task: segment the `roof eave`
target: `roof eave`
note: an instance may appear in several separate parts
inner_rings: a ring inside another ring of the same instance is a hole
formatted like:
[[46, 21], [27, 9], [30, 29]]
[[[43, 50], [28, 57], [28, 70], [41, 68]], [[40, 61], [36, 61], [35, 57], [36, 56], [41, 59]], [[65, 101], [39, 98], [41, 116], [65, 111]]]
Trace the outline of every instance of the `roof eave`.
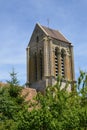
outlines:
[[64, 42], [68, 44], [73, 44], [71, 42], [62, 40], [49, 36], [50, 38], [55, 39], [59, 41]]

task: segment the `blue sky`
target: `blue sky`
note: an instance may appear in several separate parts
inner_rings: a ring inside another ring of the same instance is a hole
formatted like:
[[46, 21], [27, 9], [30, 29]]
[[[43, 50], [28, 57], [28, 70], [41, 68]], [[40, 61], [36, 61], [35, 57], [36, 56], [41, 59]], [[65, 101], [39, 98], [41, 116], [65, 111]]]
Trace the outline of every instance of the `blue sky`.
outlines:
[[49, 20], [49, 27], [60, 31], [74, 46], [74, 50], [75, 68], [75, 72], [76, 78], [78, 77], [79, 73], [79, 69], [81, 69], [85, 71], [87, 71], [87, 59], [86, 61], [87, 53], [87, 0], [0, 0], [0, 51], [0, 81], [4, 82], [10, 78], [9, 76], [9, 72], [11, 72], [13, 67], [14, 67], [16, 72], [18, 72], [18, 78], [21, 84], [24, 84], [26, 81], [26, 48], [28, 44], [30, 37], [37, 22], [41, 24], [41, 25], [48, 26], [47, 21], [48, 18]]

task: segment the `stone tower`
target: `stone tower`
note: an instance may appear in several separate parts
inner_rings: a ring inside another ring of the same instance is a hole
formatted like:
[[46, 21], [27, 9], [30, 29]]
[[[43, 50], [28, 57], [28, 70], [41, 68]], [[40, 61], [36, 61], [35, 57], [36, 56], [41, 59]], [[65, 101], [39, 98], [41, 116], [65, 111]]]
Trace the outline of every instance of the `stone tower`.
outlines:
[[26, 50], [27, 52], [27, 83], [29, 83], [29, 87], [35, 88], [38, 91], [44, 91], [46, 86], [54, 85], [56, 83], [58, 75], [62, 76], [63, 82], [69, 81], [73, 81], [75, 80], [74, 73], [74, 64], [73, 51], [73, 47], [71, 43], [58, 31], [41, 25], [37, 23], [35, 27], [29, 43]]

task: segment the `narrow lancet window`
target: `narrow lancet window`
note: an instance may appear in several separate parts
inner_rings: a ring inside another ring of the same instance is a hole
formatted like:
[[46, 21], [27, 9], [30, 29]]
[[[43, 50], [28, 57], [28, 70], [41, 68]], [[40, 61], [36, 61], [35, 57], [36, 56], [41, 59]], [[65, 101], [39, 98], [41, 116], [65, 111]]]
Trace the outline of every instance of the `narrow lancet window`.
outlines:
[[35, 80], [37, 80], [37, 56], [35, 51]]
[[36, 40], [36, 42], [39, 42], [39, 37], [37, 35]]
[[58, 52], [56, 47], [55, 52], [55, 75], [57, 78], [58, 74]]
[[40, 49], [40, 79], [42, 80], [43, 71], [42, 64], [42, 51]]

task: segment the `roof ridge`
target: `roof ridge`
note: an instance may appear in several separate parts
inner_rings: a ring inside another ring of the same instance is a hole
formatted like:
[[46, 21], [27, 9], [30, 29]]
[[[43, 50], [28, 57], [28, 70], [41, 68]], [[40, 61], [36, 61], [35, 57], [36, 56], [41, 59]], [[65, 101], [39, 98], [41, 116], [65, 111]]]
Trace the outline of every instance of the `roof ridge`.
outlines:
[[50, 28], [50, 27], [45, 26], [41, 25], [43, 27], [47, 28], [51, 30], [58, 31], [58, 30]]

